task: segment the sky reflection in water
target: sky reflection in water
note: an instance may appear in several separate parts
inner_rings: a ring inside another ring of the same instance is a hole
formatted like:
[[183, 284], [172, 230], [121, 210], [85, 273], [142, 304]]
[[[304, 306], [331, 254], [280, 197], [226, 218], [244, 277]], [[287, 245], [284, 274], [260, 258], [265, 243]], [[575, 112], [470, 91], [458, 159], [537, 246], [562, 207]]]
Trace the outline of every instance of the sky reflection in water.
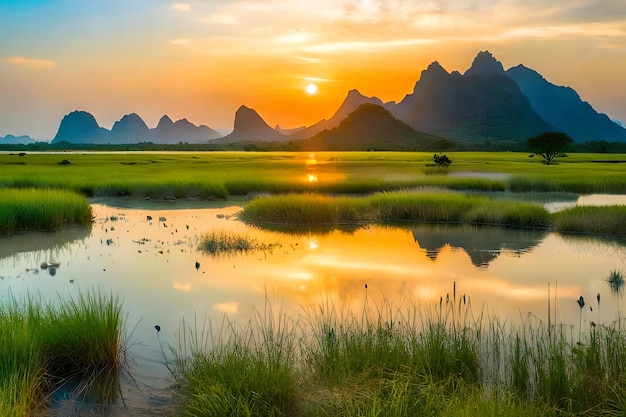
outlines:
[[[213, 208], [165, 209], [161, 207], [125, 208], [93, 204], [96, 222], [91, 230], [70, 228], [47, 234], [33, 233], [0, 239], [0, 302], [12, 294], [18, 298], [36, 294], [53, 301], [70, 294], [94, 289], [119, 295], [123, 299], [132, 360], [136, 380], [152, 389], [161, 389], [170, 384], [154, 325], [161, 325], [160, 340], [166, 352], [176, 343], [181, 323], [203, 323], [207, 317], [218, 327], [225, 313], [233, 321], [244, 324], [269, 300], [274, 309], [298, 316], [306, 308], [330, 301], [358, 312], [362, 311], [366, 295], [369, 305], [381, 305], [384, 299], [395, 305], [409, 307], [414, 304], [433, 307], [450, 295], [455, 282], [458, 300], [465, 296], [475, 315], [484, 312], [515, 320], [531, 315], [547, 320], [548, 282], [551, 286], [553, 315], [556, 295], [557, 321], [576, 326], [579, 320], [578, 296], [583, 295], [593, 310], [585, 309], [584, 322], [615, 320], [616, 303], [605, 281], [612, 270], [624, 270], [626, 246], [594, 240], [568, 238], [540, 231], [444, 226], [368, 227], [350, 232], [284, 234], [251, 228], [235, 219], [240, 206], [220, 203]], [[280, 244], [270, 251], [214, 256], [198, 252], [197, 244], [201, 234], [212, 230], [229, 230], [256, 238], [262, 244]], [[48, 260], [61, 262], [54, 275], [39, 266]], [[602, 295], [603, 308], [597, 310], [595, 298], [598, 292]]]

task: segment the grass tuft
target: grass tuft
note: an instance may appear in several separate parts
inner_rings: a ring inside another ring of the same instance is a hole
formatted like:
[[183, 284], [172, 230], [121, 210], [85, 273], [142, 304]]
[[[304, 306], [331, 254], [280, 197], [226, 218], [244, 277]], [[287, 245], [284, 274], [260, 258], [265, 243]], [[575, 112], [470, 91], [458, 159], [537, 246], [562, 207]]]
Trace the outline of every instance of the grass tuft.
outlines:
[[7, 234], [27, 230], [51, 230], [72, 224], [90, 225], [92, 221], [92, 213], [90, 205], [85, 197], [70, 191], [46, 189], [33, 189], [0, 189], [0, 234]]

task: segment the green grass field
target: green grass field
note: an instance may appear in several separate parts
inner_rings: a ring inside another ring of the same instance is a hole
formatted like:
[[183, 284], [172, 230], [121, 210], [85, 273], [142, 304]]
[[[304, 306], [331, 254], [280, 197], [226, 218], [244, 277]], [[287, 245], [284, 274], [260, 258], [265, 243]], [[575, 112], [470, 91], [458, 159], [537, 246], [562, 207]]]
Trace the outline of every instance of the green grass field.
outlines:
[[[34, 154], [18, 155], [0, 154], [0, 187], [12, 187], [59, 188], [73, 190], [88, 196], [128, 196], [132, 197], [222, 199], [229, 196], [260, 192], [282, 193], [287, 192], [306, 192], [358, 194], [420, 186], [434, 186], [455, 189], [493, 191], [509, 190], [518, 191], [549, 191], [626, 193], [626, 178], [623, 174], [626, 155], [617, 154], [573, 154], [548, 167], [536, 158], [528, 158], [528, 154], [507, 152], [465, 152], [447, 153], [453, 163], [448, 169], [440, 170], [432, 165], [432, 154], [415, 152], [320, 152], [315, 154], [288, 152], [121, 153]], [[481, 177], [458, 175], [469, 172], [486, 174]], [[71, 164], [59, 165], [62, 160], [68, 160]], [[487, 174], [505, 174], [492, 178]]]

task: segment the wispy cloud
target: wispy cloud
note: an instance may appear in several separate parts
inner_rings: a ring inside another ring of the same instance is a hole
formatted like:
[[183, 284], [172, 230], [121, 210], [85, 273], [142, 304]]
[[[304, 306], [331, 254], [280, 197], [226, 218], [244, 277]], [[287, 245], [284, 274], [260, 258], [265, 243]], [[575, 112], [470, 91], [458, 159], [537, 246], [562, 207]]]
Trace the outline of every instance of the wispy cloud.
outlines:
[[17, 65], [35, 68], [52, 68], [57, 64], [53, 61], [49, 60], [32, 58], [22, 57], [8, 57], [1, 60], [14, 65]]
[[177, 2], [172, 4], [171, 9], [173, 10], [187, 12], [191, 11], [191, 5], [187, 3], [186, 3]]
[[178, 39], [170, 41], [172, 45], [184, 46], [188, 46], [191, 42], [191, 39], [185, 38], [181, 39]]

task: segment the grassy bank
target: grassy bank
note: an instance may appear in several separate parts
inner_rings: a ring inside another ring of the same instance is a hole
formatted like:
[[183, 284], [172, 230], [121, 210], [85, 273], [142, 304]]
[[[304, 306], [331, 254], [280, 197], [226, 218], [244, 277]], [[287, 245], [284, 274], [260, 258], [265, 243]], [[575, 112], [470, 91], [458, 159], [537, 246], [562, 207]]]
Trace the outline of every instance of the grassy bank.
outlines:
[[585, 206], [571, 208], [552, 214], [555, 231], [567, 233], [590, 234], [626, 238], [626, 206], [606, 206], [600, 207]]
[[51, 230], [71, 224], [90, 225], [92, 220], [92, 214], [90, 205], [85, 197], [74, 192], [64, 190], [42, 189], [0, 189], [0, 234], [8, 234], [25, 230]]
[[540, 205], [508, 201], [493, 201], [483, 196], [437, 191], [425, 191], [419, 192], [399, 191], [397, 192], [379, 193], [362, 197], [335, 197], [312, 194], [295, 194], [259, 197], [246, 205], [240, 216], [244, 221], [266, 227], [290, 225], [338, 227], [356, 225], [369, 222], [422, 222], [463, 223], [520, 227], [547, 228], [550, 224], [550, 214]]
[[312, 194], [293, 194], [259, 197], [248, 203], [239, 215], [243, 221], [269, 229], [280, 229], [290, 226], [331, 230], [335, 228], [348, 228], [370, 223], [422, 222], [431, 223], [455, 223], [527, 228], [553, 229], [559, 232], [626, 238], [626, 206], [576, 207], [551, 214], [541, 205], [513, 201], [493, 200], [484, 196], [463, 194], [454, 192], [421, 190], [378, 193], [361, 197], [337, 197]]
[[11, 296], [0, 308], [0, 416], [20, 416], [31, 415], [45, 406], [47, 395], [65, 383], [71, 381], [81, 381], [79, 385], [84, 389], [88, 389], [95, 382], [101, 383], [102, 397], [111, 399], [116, 395], [117, 377], [122, 355], [121, 328], [122, 324], [121, 303], [116, 297], [97, 294], [81, 294], [74, 298], [61, 300], [58, 308], [37, 299], [17, 300]]
[[432, 186], [461, 190], [504, 191], [558, 191], [594, 193], [626, 193], [626, 180], [622, 174], [626, 156], [617, 154], [573, 154], [548, 167], [525, 153], [501, 152], [452, 152], [448, 154], [453, 163], [449, 168], [442, 170], [432, 166], [432, 154], [421, 152], [321, 152], [313, 154], [301, 152], [226, 152], [114, 153], [91, 153], [65, 155], [53, 154], [27, 154], [23, 156], [0, 154], [0, 187], [14, 187], [55, 188], [71, 190], [89, 196], [118, 196], [164, 198], [224, 199], [229, 196], [263, 192], [274, 193], [302, 192], [359, 194], [402, 189], [407, 187]]
[[474, 312], [464, 298], [449, 294], [436, 305], [399, 308], [390, 305], [372, 306], [365, 300], [362, 313], [356, 314], [330, 303], [309, 309], [296, 318], [265, 312], [247, 326], [239, 327], [226, 321], [217, 331], [197, 337], [198, 329], [187, 328], [186, 340], [196, 340], [193, 346], [178, 346], [175, 368], [182, 396], [181, 415], [188, 416], [455, 416], [620, 415], [626, 412], [626, 332], [618, 325], [587, 325], [579, 335], [572, 335], [568, 328], [547, 325], [531, 318], [518, 325], [506, 324]]

